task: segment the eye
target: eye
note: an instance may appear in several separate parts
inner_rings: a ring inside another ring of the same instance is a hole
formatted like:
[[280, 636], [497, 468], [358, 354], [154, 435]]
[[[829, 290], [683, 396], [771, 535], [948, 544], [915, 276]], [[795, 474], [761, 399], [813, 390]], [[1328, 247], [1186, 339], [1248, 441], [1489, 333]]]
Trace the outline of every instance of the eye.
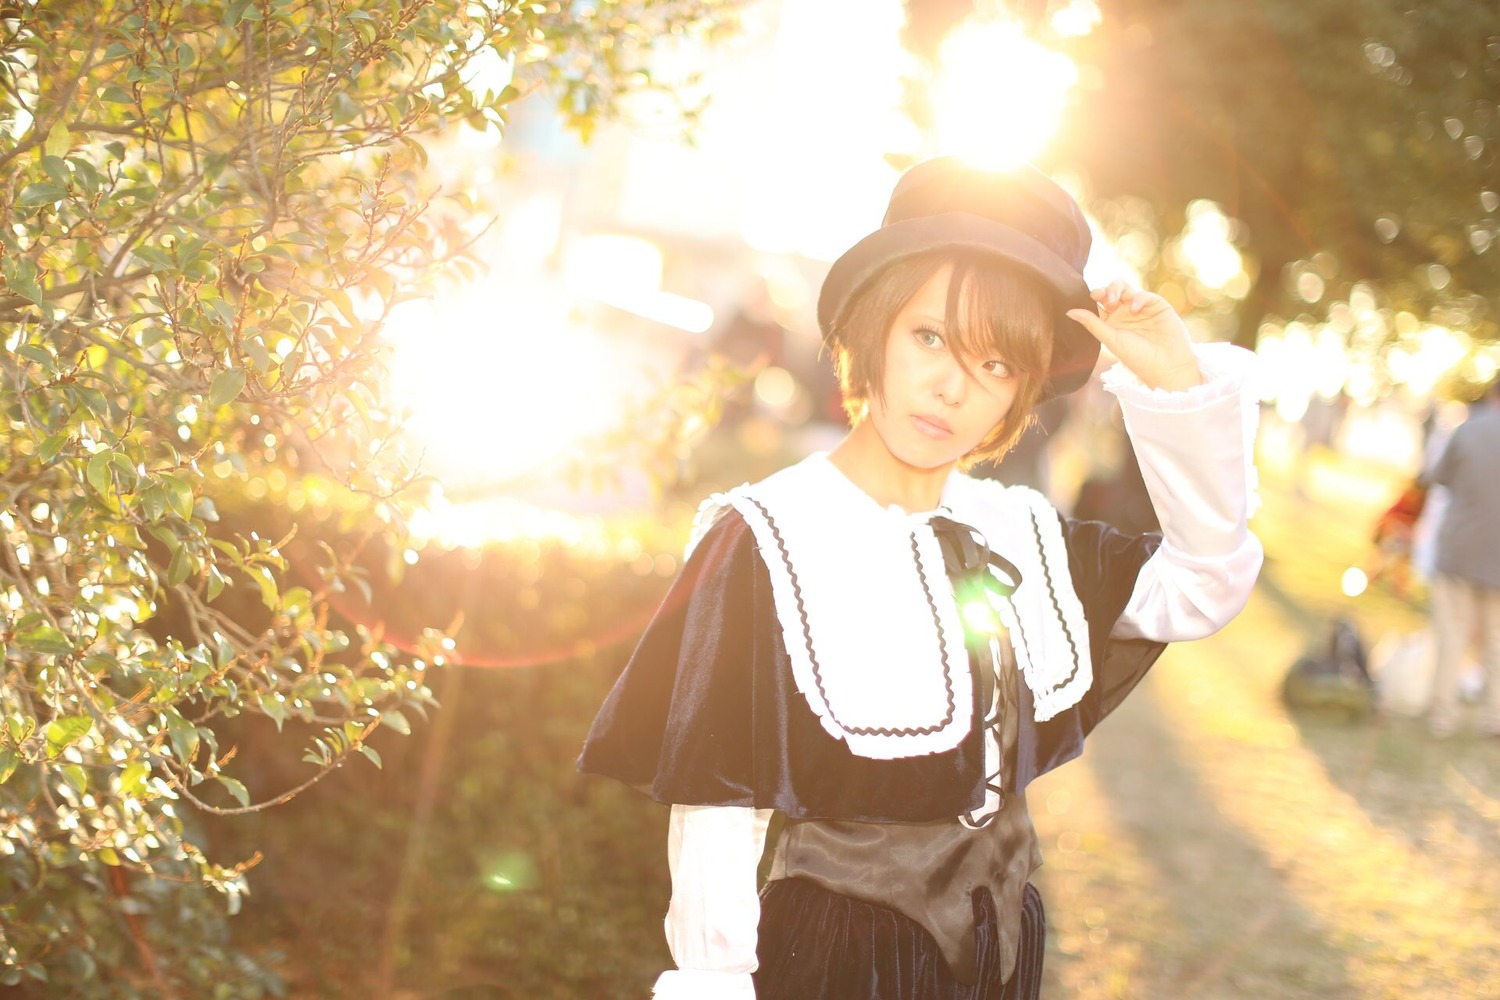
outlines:
[[913, 332], [914, 339], [923, 347], [931, 349], [939, 349], [945, 344], [942, 335], [933, 329], [925, 327], [920, 327]]
[[1010, 366], [1006, 363], [998, 359], [992, 359], [981, 364], [981, 369], [987, 374], [997, 379], [1009, 379], [1012, 374]]

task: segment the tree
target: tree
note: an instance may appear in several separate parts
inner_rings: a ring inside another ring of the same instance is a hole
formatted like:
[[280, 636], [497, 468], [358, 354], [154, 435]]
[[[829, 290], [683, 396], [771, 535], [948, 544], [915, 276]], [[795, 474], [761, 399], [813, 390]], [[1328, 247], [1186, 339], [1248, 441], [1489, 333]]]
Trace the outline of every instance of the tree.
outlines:
[[[1074, 102], [1047, 160], [1087, 171], [1093, 193], [1102, 199], [1145, 198], [1162, 230], [1179, 228], [1192, 201], [1210, 198], [1245, 225], [1242, 241], [1255, 271], [1249, 295], [1241, 307], [1238, 340], [1251, 343], [1263, 316], [1325, 310], [1360, 286], [1386, 309], [1439, 320], [1485, 342], [1500, 336], [1494, 304], [1500, 289], [1500, 188], [1494, 180], [1500, 167], [1500, 111], [1493, 100], [1500, 83], [1500, 8], [1483, 0], [1444, 0], [1403, 6], [1374, 2], [1312, 4], [1291, 0], [1228, 4], [1205, 0], [1098, 0], [1098, 26], [1080, 39], [1052, 39], [1083, 69]], [[1048, 15], [1069, 4], [1058, 0], [907, 0], [909, 45], [930, 59], [944, 34], [967, 16], [999, 10], [1045, 38]]]
[[[362, 546], [400, 551], [405, 512], [421, 497], [420, 469], [393, 442], [399, 419], [383, 400], [381, 322], [392, 308], [448, 275], [472, 275], [466, 248], [482, 227], [463, 192], [436, 192], [424, 173], [423, 137], [445, 127], [504, 128], [507, 104], [545, 83], [578, 129], [614, 114], [622, 95], [654, 85], [643, 63], [659, 39], [723, 29], [733, 0], [600, 0], [594, 3], [426, 0], [6, 0], [0, 3], [0, 312], [6, 348], [0, 367], [0, 629], [5, 641], [0, 721], [0, 983], [34, 982], [77, 996], [259, 995], [271, 982], [234, 953], [207, 914], [208, 885], [237, 909], [249, 862], [222, 864], [195, 842], [194, 813], [234, 814], [278, 804], [358, 754], [380, 763], [369, 737], [378, 729], [407, 730], [409, 713], [433, 705], [426, 675], [452, 654], [452, 639], [435, 626], [401, 649], [374, 624], [350, 624], [329, 610], [333, 596], [370, 593]], [[307, 778], [294, 788], [252, 788], [233, 774], [234, 747], [219, 744], [225, 721], [243, 712], [310, 729]], [[303, 524], [338, 518], [344, 529], [318, 540], [322, 557], [288, 565], [288, 537], [263, 537], [226, 513], [246, 499], [283, 505]]]
[[[1101, 195], [1142, 194], [1172, 215], [1194, 198], [1213, 198], [1245, 223], [1261, 272], [1247, 309], [1249, 337], [1263, 312], [1293, 312], [1346, 295], [1356, 282], [1371, 282], [1391, 306], [1424, 315], [1434, 308], [1483, 339], [1496, 338], [1496, 315], [1483, 304], [1500, 292], [1500, 260], [1489, 250], [1500, 232], [1496, 189], [1500, 120], [1493, 98], [1500, 83], [1500, 9], [1479, 0], [1444, 0], [1402, 8], [1381, 3], [1309, 4], [1286, 0], [1237, 5], [1171, 0], [1132, 0], [1101, 6], [1105, 17], [1079, 49], [1078, 58], [1098, 70], [1097, 87], [1079, 102], [1058, 155], [1086, 166]], [[1319, 280], [1297, 284], [1310, 271]]]

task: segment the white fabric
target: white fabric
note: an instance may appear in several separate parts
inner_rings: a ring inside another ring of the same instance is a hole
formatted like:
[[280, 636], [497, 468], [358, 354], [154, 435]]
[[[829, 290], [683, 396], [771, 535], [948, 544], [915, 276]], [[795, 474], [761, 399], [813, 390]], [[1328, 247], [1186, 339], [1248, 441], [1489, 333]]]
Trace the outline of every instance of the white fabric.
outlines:
[[755, 1000], [754, 982], [751, 973], [733, 973], [692, 970], [668, 970], [660, 974], [653, 988], [652, 996], [658, 1000]]
[[828, 733], [847, 742], [852, 753], [871, 758], [888, 759], [943, 752], [957, 747], [969, 730], [973, 707], [962, 623], [945, 574], [941, 548], [928, 523], [931, 513], [910, 514], [898, 507], [882, 507], [818, 453], [763, 480], [712, 498], [737, 509], [754, 533], [771, 580], [777, 613], [796, 685]]
[[1163, 544], [1143, 566], [1130, 599], [1112, 635], [1168, 642], [1202, 638], [1219, 630], [1243, 609], [1263, 560], [1263, 548], [1245, 522], [1258, 506], [1257, 478], [1253, 463], [1253, 444], [1259, 415], [1254, 394], [1244, 391], [1256, 360], [1251, 352], [1225, 343], [1195, 346], [1206, 383], [1177, 393], [1147, 388], [1119, 364], [1102, 375], [1103, 386], [1116, 395], [1163, 534]]
[[678, 968], [660, 974], [652, 995], [675, 1000], [755, 1000], [752, 974], [757, 967], [756, 945], [758, 937], [759, 905], [756, 877], [772, 809], [673, 805], [669, 822], [668, 858], [674, 893], [664, 922], [668, 947]]

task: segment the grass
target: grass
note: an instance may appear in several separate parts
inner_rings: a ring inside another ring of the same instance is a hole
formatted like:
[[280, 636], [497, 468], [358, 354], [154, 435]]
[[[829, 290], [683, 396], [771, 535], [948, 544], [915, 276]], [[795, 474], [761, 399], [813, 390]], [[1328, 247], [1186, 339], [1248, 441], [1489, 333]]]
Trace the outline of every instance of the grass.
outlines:
[[1032, 807], [1049, 859], [1039, 875], [1052, 927], [1045, 995], [1085, 998], [1316, 998], [1479, 997], [1496, 995], [1500, 963], [1500, 742], [1466, 737], [1435, 745], [1414, 719], [1376, 718], [1360, 722], [1291, 715], [1278, 697], [1282, 675], [1334, 615], [1351, 617], [1368, 640], [1421, 626], [1422, 612], [1377, 589], [1348, 599], [1339, 588], [1343, 569], [1366, 560], [1368, 531], [1400, 481], [1390, 472], [1321, 454], [1298, 469], [1264, 468], [1266, 505], [1253, 524], [1269, 555], [1262, 580], [1249, 606], [1229, 628], [1210, 639], [1173, 648], [1116, 715], [1095, 735], [1083, 760], [1033, 785]]

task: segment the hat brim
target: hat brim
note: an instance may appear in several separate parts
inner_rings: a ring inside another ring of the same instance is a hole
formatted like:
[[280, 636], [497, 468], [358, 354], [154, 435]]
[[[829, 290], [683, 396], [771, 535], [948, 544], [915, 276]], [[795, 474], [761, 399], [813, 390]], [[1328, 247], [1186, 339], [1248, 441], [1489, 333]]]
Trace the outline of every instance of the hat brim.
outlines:
[[1101, 345], [1092, 334], [1065, 314], [1076, 307], [1094, 312], [1097, 308], [1082, 274], [1044, 245], [1019, 230], [974, 214], [955, 212], [910, 219], [886, 225], [859, 241], [832, 264], [818, 296], [818, 321], [825, 341], [848, 302], [889, 265], [904, 258], [946, 249], [976, 250], [1018, 267], [1035, 277], [1053, 294], [1055, 307], [1052, 361], [1043, 390], [1042, 399], [1070, 393], [1086, 383], [1097, 362]]

